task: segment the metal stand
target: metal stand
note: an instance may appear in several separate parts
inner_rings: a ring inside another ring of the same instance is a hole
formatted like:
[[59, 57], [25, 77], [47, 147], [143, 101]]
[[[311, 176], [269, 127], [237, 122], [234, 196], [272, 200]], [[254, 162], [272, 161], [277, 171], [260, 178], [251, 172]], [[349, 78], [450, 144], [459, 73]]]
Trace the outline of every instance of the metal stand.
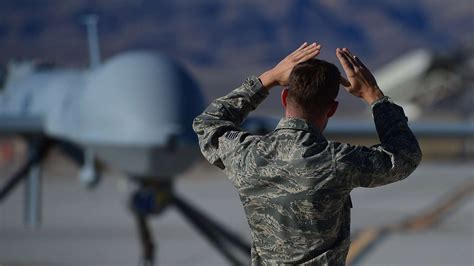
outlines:
[[25, 187], [25, 191], [24, 224], [28, 227], [34, 229], [38, 228], [41, 222], [41, 166], [38, 164], [31, 167], [30, 172], [26, 180]]
[[244, 254], [250, 257], [250, 245], [243, 240], [238, 236], [207, 216], [177, 195], [172, 189], [172, 185], [171, 181], [166, 182], [150, 181], [141, 182], [141, 187], [132, 195], [131, 204], [131, 208], [135, 215], [139, 230], [143, 253], [141, 265], [146, 266], [154, 265], [155, 259], [154, 255], [155, 251], [155, 246], [150, 229], [147, 222], [148, 215], [161, 213], [166, 207], [172, 205], [176, 206], [178, 210], [210, 243], [219, 252], [233, 265], [243, 265], [232, 251], [231, 247], [235, 248]]
[[25, 225], [32, 227], [38, 227], [41, 219], [41, 179], [40, 175], [41, 171], [40, 164], [47, 154], [51, 146], [51, 141], [46, 138], [37, 138], [29, 140], [28, 145], [28, 154], [27, 159], [23, 165], [7, 181], [0, 189], [0, 202], [5, 199], [22, 180], [26, 179], [25, 200]]

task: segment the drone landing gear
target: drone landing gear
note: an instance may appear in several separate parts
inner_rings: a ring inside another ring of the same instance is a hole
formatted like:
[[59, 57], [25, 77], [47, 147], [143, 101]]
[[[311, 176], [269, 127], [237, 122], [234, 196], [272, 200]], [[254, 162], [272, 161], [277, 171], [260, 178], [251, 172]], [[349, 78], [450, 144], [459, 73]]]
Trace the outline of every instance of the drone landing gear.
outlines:
[[174, 205], [178, 210], [213, 246], [218, 251], [233, 265], [243, 265], [229, 247], [233, 246], [248, 256], [250, 256], [250, 246], [238, 236], [204, 214], [177, 195], [173, 190], [172, 185], [172, 181], [140, 180], [140, 188], [132, 195], [131, 202], [131, 208], [136, 218], [143, 252], [141, 265], [146, 266], [153, 266], [155, 259], [154, 255], [155, 247], [151, 231], [147, 222], [148, 215], [159, 214], [168, 206]]

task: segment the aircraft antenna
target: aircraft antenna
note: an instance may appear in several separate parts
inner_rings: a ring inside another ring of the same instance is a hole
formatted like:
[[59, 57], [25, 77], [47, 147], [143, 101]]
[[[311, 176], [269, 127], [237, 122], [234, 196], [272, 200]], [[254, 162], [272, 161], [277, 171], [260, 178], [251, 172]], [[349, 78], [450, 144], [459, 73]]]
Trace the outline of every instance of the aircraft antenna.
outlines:
[[100, 65], [101, 61], [101, 60], [98, 31], [98, 19], [99, 19], [98, 15], [92, 14], [90, 14], [85, 16], [83, 22], [86, 25], [88, 44], [89, 50], [90, 68], [93, 69]]

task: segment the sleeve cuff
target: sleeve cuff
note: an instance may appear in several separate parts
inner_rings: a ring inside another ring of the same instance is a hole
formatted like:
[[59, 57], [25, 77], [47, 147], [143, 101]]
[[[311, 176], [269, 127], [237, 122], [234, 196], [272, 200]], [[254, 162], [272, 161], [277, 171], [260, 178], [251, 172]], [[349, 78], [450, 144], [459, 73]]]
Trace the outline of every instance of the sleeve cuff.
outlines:
[[244, 81], [244, 85], [246, 89], [250, 92], [250, 97], [255, 100], [259, 102], [268, 96], [269, 92], [262, 84], [258, 77], [254, 76], [250, 76]]
[[403, 124], [406, 126], [407, 119], [404, 113], [403, 108], [397, 105], [388, 97], [384, 96], [374, 102], [372, 106], [372, 113], [377, 130], [379, 132], [379, 136], [384, 136], [386, 132], [388, 132], [392, 128], [397, 125]]
[[371, 105], [371, 110], [373, 111], [376, 106], [382, 103], [388, 102], [389, 103], [394, 103], [392, 99], [390, 97], [386, 96], [383, 96], [373, 102]]

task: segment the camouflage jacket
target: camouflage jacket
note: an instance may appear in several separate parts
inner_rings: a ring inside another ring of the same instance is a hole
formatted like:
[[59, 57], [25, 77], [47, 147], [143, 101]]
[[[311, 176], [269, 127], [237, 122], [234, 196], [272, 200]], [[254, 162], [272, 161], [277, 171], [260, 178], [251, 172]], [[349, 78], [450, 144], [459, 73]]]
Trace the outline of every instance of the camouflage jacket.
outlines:
[[244, 208], [251, 231], [252, 245], [252, 265], [283, 265], [287, 264], [318, 265], [344, 265], [350, 242], [350, 193], [353, 188], [379, 186], [402, 180], [415, 170], [421, 159], [421, 152], [416, 139], [407, 125], [407, 120], [401, 107], [394, 104], [385, 96], [372, 105], [376, 128], [382, 144], [371, 147], [357, 146], [337, 142], [327, 141], [320, 131], [303, 120], [295, 118], [283, 118], [274, 131], [266, 135], [253, 135], [241, 129], [241, 124], [250, 111], [254, 110], [269, 94], [256, 77], [251, 77], [231, 93], [212, 102], [202, 114], [195, 118], [193, 127], [198, 136], [201, 151], [209, 162], [223, 169], [238, 191]]

